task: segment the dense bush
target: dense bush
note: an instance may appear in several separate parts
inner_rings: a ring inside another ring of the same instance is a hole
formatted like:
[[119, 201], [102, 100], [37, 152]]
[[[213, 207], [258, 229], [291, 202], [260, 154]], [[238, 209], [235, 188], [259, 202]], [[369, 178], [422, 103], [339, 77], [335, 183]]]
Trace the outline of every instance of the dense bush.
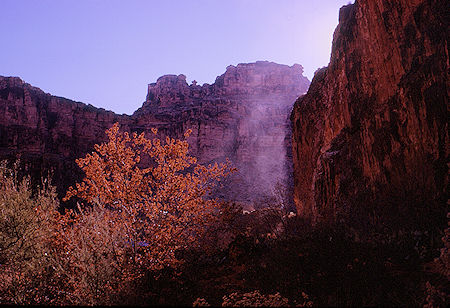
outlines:
[[17, 174], [17, 164], [12, 169], [6, 168], [6, 162], [2, 162], [0, 168], [0, 303], [26, 304], [33, 303], [57, 303], [63, 292], [59, 287], [58, 282], [59, 276], [54, 257], [55, 247], [54, 242], [55, 228], [58, 224], [59, 213], [57, 212], [58, 202], [54, 188], [50, 186], [48, 180], [43, 180], [41, 186], [33, 196], [32, 192], [30, 178], [26, 177], [20, 180]]
[[[263, 295], [257, 290], [248, 293], [240, 294], [236, 292], [223, 297], [222, 307], [289, 307], [289, 299], [282, 297], [279, 293], [268, 295]], [[193, 305], [195, 307], [205, 307], [210, 306], [206, 300], [202, 298], [197, 298]], [[308, 301], [308, 297], [304, 292], [303, 295], [306, 301], [300, 304], [297, 304], [296, 307], [312, 307], [312, 302]]]

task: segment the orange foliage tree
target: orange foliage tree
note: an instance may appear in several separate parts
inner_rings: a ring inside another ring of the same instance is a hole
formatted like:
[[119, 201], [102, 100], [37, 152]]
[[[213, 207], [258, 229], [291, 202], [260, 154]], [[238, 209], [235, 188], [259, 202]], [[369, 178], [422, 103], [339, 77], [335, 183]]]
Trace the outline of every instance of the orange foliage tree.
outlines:
[[[175, 140], [167, 137], [164, 143], [156, 137], [158, 131], [152, 128], [153, 138], [149, 139], [143, 134], [131, 134], [119, 132], [119, 126], [116, 122], [113, 127], [106, 131], [109, 141], [100, 145], [95, 145], [95, 151], [76, 161], [86, 174], [82, 183], [77, 183], [75, 187], [70, 187], [64, 200], [76, 196], [101, 209], [110, 212], [106, 216], [110, 224], [123, 231], [123, 238], [128, 245], [131, 263], [152, 270], [174, 265], [178, 262], [175, 256], [176, 250], [191, 247], [196, 244], [196, 240], [204, 231], [204, 227], [216, 213], [217, 201], [208, 197], [211, 190], [221, 178], [234, 170], [228, 163], [205, 166], [197, 164], [196, 158], [188, 156], [188, 144], [186, 140]], [[185, 137], [189, 137], [190, 131], [186, 131]]]

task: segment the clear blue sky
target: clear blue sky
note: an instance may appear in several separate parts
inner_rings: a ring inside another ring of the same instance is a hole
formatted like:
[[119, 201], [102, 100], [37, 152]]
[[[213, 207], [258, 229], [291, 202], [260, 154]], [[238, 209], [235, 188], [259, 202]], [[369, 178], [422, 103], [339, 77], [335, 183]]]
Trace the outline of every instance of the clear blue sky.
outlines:
[[51, 94], [65, 97], [117, 112], [130, 114], [140, 107], [146, 96], [147, 84], [151, 83], [164, 74], [185, 74], [189, 83], [195, 79], [199, 83], [213, 83], [216, 77], [224, 73], [226, 65], [266, 60], [289, 65], [296, 63], [304, 65], [306, 76], [311, 79], [315, 70], [329, 63], [332, 35], [338, 21], [339, 7], [354, 1], [339, 0], [141, 0], [0, 0], [0, 76], [17, 76]]

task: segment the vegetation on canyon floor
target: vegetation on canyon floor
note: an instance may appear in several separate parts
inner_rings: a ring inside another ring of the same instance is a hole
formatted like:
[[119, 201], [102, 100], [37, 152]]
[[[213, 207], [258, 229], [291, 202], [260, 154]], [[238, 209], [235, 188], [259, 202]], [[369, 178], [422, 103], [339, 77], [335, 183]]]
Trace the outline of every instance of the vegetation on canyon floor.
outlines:
[[63, 210], [49, 179], [43, 180], [38, 188], [33, 188], [29, 177], [18, 178], [17, 167], [8, 168], [5, 161], [0, 168], [0, 304], [105, 305], [124, 305], [265, 306], [409, 305], [440, 306], [448, 302], [450, 227], [442, 231], [436, 225], [425, 229], [404, 228], [400, 230], [374, 231], [361, 240], [349, 225], [317, 226], [280, 208], [278, 200], [288, 201], [280, 188], [271, 204], [250, 213], [244, 213], [237, 203], [217, 201], [209, 196], [211, 189], [234, 170], [229, 164], [202, 166], [189, 156], [187, 141], [167, 138], [164, 143], [155, 136], [149, 139], [143, 135], [121, 133], [117, 124], [107, 131], [109, 141], [95, 147], [95, 151], [76, 162], [86, 174], [84, 181], [69, 189], [65, 198], [79, 198], [78, 208]]

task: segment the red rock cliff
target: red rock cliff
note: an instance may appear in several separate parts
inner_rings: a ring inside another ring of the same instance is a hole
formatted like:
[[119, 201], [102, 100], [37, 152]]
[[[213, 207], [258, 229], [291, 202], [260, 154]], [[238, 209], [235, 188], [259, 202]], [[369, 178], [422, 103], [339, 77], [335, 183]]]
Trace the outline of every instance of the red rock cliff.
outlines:
[[93, 145], [105, 140], [105, 130], [115, 122], [119, 122], [126, 127], [131, 121], [130, 116], [120, 116], [108, 111], [59, 97], [52, 96], [24, 82], [18, 77], [0, 77], [0, 159], [7, 159], [14, 160], [18, 154], [22, 160], [31, 170], [26, 171], [37, 177], [46, 176], [47, 171], [52, 170], [54, 180], [58, 187], [58, 191], [62, 196], [69, 185], [82, 177], [81, 170], [75, 165], [75, 159], [83, 156], [88, 152], [92, 151]]
[[343, 6], [339, 14], [339, 24], [334, 34], [330, 65], [317, 72], [306, 95], [298, 99], [291, 115], [293, 130], [293, 152], [296, 207], [299, 213], [316, 221], [336, 222], [348, 218], [352, 223], [363, 225], [370, 221], [375, 222], [384, 215], [398, 218], [429, 213], [431, 208], [445, 211], [448, 168], [448, 101], [449, 95], [448, 80], [449, 64], [447, 39], [449, 34], [448, 1], [416, 0], [371, 0], [357, 1], [352, 5]]
[[120, 116], [108, 111], [47, 94], [15, 77], [0, 77], [0, 158], [11, 158], [18, 154], [38, 172], [43, 169], [54, 168], [56, 181], [61, 194], [71, 184], [82, 176], [74, 161], [92, 150], [94, 144], [105, 140], [104, 131], [118, 121], [126, 131], [149, 131], [153, 127], [158, 127], [161, 137], [181, 138], [187, 129], [193, 129], [190, 139], [191, 154], [199, 158], [199, 163], [208, 163], [225, 160], [227, 156], [240, 171], [226, 182], [223, 197], [250, 202], [270, 192], [277, 181], [287, 182], [292, 171], [292, 159], [290, 155], [291, 131], [289, 117], [295, 99], [307, 90], [309, 82], [302, 74], [304, 69], [299, 65], [288, 66], [267, 62], [257, 62], [228, 67], [225, 73], [218, 77], [214, 84], [200, 86], [195, 83], [188, 85], [184, 75], [169, 75], [161, 77], [154, 83], [149, 85], [147, 98], [142, 107], [131, 116]]
[[307, 78], [302, 75], [303, 69], [301, 65], [286, 66], [264, 61], [227, 67], [226, 72], [217, 78], [214, 84], [200, 86], [195, 83], [188, 85], [184, 75], [169, 75], [159, 78], [156, 83], [149, 85], [147, 99], [143, 106], [133, 114], [136, 130], [147, 130], [152, 126], [158, 127], [162, 135], [181, 137], [186, 128], [194, 130], [189, 140], [192, 154], [199, 158], [201, 163], [208, 163], [229, 158], [238, 169], [238, 173], [229, 179], [223, 197], [250, 203], [266, 195], [270, 195], [277, 182], [289, 183], [292, 172], [290, 113], [294, 102], [299, 95], [305, 93], [309, 85]]

